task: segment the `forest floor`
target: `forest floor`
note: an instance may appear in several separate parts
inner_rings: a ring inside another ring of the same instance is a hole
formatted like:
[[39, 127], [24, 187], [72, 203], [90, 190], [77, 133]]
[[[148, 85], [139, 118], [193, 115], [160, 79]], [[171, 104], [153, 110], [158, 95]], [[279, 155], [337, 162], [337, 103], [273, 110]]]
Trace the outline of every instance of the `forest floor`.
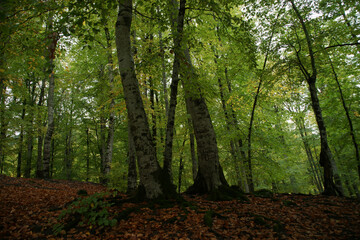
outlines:
[[[81, 197], [77, 194], [85, 191], [90, 195], [99, 192], [108, 191], [103, 185], [62, 180], [47, 180], [16, 178], [0, 175], [0, 239], [360, 239], [360, 201], [353, 199], [336, 197], [288, 194], [275, 194], [271, 196], [261, 196], [247, 195], [249, 202], [239, 200], [215, 202], [207, 200], [206, 196], [182, 196], [187, 200], [186, 204], [179, 202], [165, 208], [155, 204], [125, 202], [128, 196], [114, 193], [105, 196], [106, 201], [113, 203], [111, 207], [107, 207], [108, 213], [100, 214], [101, 210], [100, 198], [93, 198], [93, 202], [86, 202], [89, 206], [88, 211], [82, 214], [68, 214], [61, 221], [58, 217], [62, 211], [71, 207], [75, 199], [92, 199], [88, 197]], [[56, 224], [74, 220], [78, 216], [74, 226], [67, 225], [67, 227], [55, 229]], [[80, 224], [90, 218], [95, 214], [96, 223], [101, 225], [89, 224]], [[110, 223], [106, 219], [118, 219], [114, 226], [105, 226]]]

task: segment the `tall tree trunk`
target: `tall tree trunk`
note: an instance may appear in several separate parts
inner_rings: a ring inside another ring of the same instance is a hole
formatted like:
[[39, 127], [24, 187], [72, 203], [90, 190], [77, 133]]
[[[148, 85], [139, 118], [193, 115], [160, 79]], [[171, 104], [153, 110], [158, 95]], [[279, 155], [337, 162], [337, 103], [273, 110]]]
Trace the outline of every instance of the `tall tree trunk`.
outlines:
[[150, 96], [150, 101], [151, 107], [150, 105], [152, 112], [151, 110], [152, 126], [152, 138], [155, 146], [156, 148], [156, 144], [157, 128], [156, 120], [155, 105], [155, 97], [154, 84], [153, 79], [151, 76], [149, 80]]
[[23, 102], [23, 108], [21, 118], [22, 121], [20, 129], [19, 144], [18, 156], [17, 163], [17, 177], [21, 177], [21, 173], [22, 159], [23, 146], [24, 130], [24, 123], [26, 108], [26, 98]]
[[166, 75], [165, 55], [164, 45], [163, 42], [162, 33], [163, 32], [159, 31], [159, 36], [160, 52], [161, 56], [162, 72], [162, 82], [165, 106], [165, 111], [167, 117], [169, 109], [169, 104], [167, 92]]
[[321, 141], [320, 164], [324, 169], [324, 194], [329, 195], [337, 195], [335, 194], [343, 195], [342, 190], [335, 185], [334, 180], [333, 167], [332, 165], [333, 157], [327, 141], [327, 133], [324, 121], [322, 116], [322, 112], [317, 94], [317, 90], [315, 85], [315, 81], [308, 81], [309, 89], [311, 96], [313, 110], [315, 114], [316, 119], [320, 134]]
[[55, 139], [53, 138], [51, 142], [51, 148], [50, 163], [50, 178], [54, 177], [53, 176], [54, 170], [54, 165], [55, 149]]
[[55, 52], [58, 39], [58, 33], [52, 31], [52, 23], [54, 17], [50, 16], [48, 22], [48, 32], [50, 33], [48, 37], [49, 42], [48, 47], [49, 57], [48, 55], [47, 71], [49, 79], [49, 83], [47, 103], [48, 110], [47, 129], [44, 141], [43, 162], [43, 175], [42, 177], [46, 179], [50, 177], [50, 169], [51, 147], [51, 143], [54, 130], [54, 96], [55, 80], [55, 76], [53, 71], [54, 67]]
[[179, 195], [181, 191], [182, 178], [182, 174], [184, 167], [183, 158], [183, 154], [186, 141], [187, 137], [187, 133], [185, 133], [184, 138], [181, 149], [180, 149], [179, 166], [178, 183], [178, 191]]
[[64, 163], [65, 175], [67, 180], [71, 180], [72, 174], [72, 164], [73, 160], [72, 147], [72, 138], [73, 118], [73, 101], [71, 98], [70, 109], [69, 122], [66, 130], [65, 147], [65, 154]]
[[108, 71], [108, 75], [110, 88], [110, 92], [109, 97], [110, 97], [109, 114], [109, 122], [107, 138], [106, 145], [106, 150], [104, 159], [103, 164], [103, 183], [108, 183], [108, 176], [110, 172], [113, 152], [114, 132], [115, 116], [115, 112], [114, 108], [115, 104], [114, 87], [114, 74], [113, 65], [112, 48], [110, 35], [108, 27], [107, 27], [105, 23], [105, 27], [104, 29], [106, 37], [107, 45]]
[[[1, 74], [0, 85], [0, 171], [1, 175], [3, 172], [5, 157], [5, 150], [6, 132], [6, 125], [7, 125], [5, 121], [5, 104], [6, 92], [5, 77], [3, 77], [3, 73], [0, 73]], [[3, 59], [1, 57], [0, 62], [1, 60], [1, 64], [0, 66], [2, 66]]]
[[310, 146], [307, 139], [306, 132], [305, 124], [304, 123], [303, 118], [298, 118], [300, 119], [295, 120], [297, 127], [300, 133], [303, 144], [307, 155], [311, 170], [313, 174], [314, 181], [319, 192], [323, 192], [323, 188], [319, 174], [315, 165], [315, 161], [314, 161]]
[[38, 140], [37, 145], [38, 145], [37, 150], [37, 158], [36, 177], [38, 178], [42, 178], [43, 170], [42, 156], [43, 146], [43, 142], [44, 134], [42, 128], [43, 124], [42, 109], [41, 110], [43, 103], [44, 100], [46, 79], [45, 76], [42, 80], [42, 83], [38, 102], [37, 107], [38, 105], [37, 112], [37, 121], [36, 119], [38, 129], [37, 132], [38, 136]]
[[333, 158], [332, 153], [329, 147], [327, 137], [327, 132], [324, 120], [322, 116], [322, 112], [318, 98], [316, 85], [317, 73], [315, 58], [313, 50], [311, 38], [304, 21], [293, 0], [289, 0], [296, 15], [301, 25], [306, 38], [307, 45], [311, 62], [311, 67], [312, 73], [310, 74], [302, 63], [299, 55], [297, 51], [297, 56], [299, 63], [300, 68], [307, 81], [311, 97], [312, 107], [314, 112], [320, 135], [321, 146], [320, 159], [320, 164], [324, 169], [324, 190], [323, 194], [330, 195], [343, 195], [343, 193], [341, 185], [336, 186], [334, 182], [333, 165]]
[[100, 182], [103, 183], [104, 183], [104, 174], [103, 176], [104, 171], [106, 155], [106, 123], [105, 112], [103, 106], [102, 106], [100, 110], [100, 139], [97, 140], [100, 142], [98, 142], [100, 157], [101, 162], [100, 163]]
[[195, 143], [195, 139], [193, 127], [190, 115], [190, 111], [189, 106], [188, 99], [186, 99], [186, 107], [188, 116], [189, 116], [187, 121], [188, 125], [190, 142], [190, 148], [192, 167], [192, 171], [193, 181], [195, 181], [197, 175], [198, 167], [198, 161], [196, 157]]
[[90, 178], [90, 133], [89, 135], [90, 128], [88, 127], [86, 127], [86, 132], [85, 130], [86, 136], [86, 182], [88, 182]]
[[349, 110], [346, 104], [342, 90], [338, 77], [333, 64], [330, 57], [329, 56], [329, 61], [331, 66], [335, 81], [336, 81], [339, 91], [341, 101], [348, 121], [349, 127], [349, 132], [352, 139], [355, 152], [356, 162], [357, 160], [358, 176], [360, 180], [360, 157], [358, 145], [356, 139], [355, 133], [351, 117], [350, 116]]
[[[241, 187], [243, 186], [242, 179], [240, 173], [239, 163], [240, 161], [238, 154], [237, 156], [236, 146], [233, 139], [230, 139], [230, 151], [233, 161], [233, 166], [235, 167], [235, 171], [237, 184], [240, 188]], [[218, 77], [218, 84], [220, 95], [220, 99], [221, 101], [224, 114], [226, 123], [226, 129], [230, 134], [231, 130], [231, 122], [228, 111], [226, 105], [224, 90], [224, 88], [220, 77]], [[217, 60], [218, 56], [216, 54], [215, 57], [214, 61], [217, 66]]]
[[[172, 32], [174, 44], [174, 58], [172, 76], [170, 99], [170, 104], [168, 113], [167, 118], [167, 122], [166, 135], [164, 157], [164, 169], [172, 179], [172, 154], [173, 140], [175, 120], [175, 113], [177, 102], [177, 97], [179, 77], [180, 66], [180, 62], [182, 54], [181, 47], [184, 23], [185, 9], [186, 0], [180, 0], [180, 7], [178, 11], [177, 24], [173, 24], [173, 28]], [[177, 9], [177, 2], [172, 1], [173, 3], [174, 13]], [[176, 30], [174, 29], [176, 25]], [[175, 21], [175, 19], [172, 20]]]
[[26, 139], [27, 147], [26, 162], [24, 176], [26, 178], [30, 178], [31, 172], [31, 166], [33, 151], [33, 137], [32, 122], [32, 118], [31, 116], [29, 121], [31, 124], [32, 125], [28, 128], [27, 133], [27, 141]]
[[[241, 138], [242, 137], [237, 137], [234, 141], [237, 156], [241, 157], [240, 158], [241, 168], [241, 174], [243, 185], [242, 187], [246, 193], [250, 192], [249, 188], [247, 171], [246, 171], [245, 167], [245, 163], [247, 159], [245, 151], [243, 149], [243, 142]], [[240, 133], [240, 129], [239, 128], [237, 119], [236, 114], [233, 108], [230, 105], [231, 115], [231, 126], [239, 133]], [[232, 88], [230, 80], [228, 76], [228, 71], [226, 67], [225, 70], [225, 79], [226, 81], [229, 94], [233, 93], [232, 92]]]
[[196, 93], [190, 90], [194, 90], [194, 84], [189, 81], [196, 81], [196, 79], [190, 56], [189, 49], [185, 48], [185, 58], [187, 62], [187, 68], [183, 78], [185, 92], [185, 96], [188, 100], [190, 113], [192, 120], [197, 146], [198, 160], [199, 166], [197, 176], [193, 185], [188, 190], [189, 192], [206, 193], [216, 190], [221, 186], [229, 186], [225, 179], [222, 169], [220, 165], [216, 137], [209, 112], [205, 100], [202, 96], [201, 89], [195, 87]]
[[162, 176], [162, 171], [157, 160], [157, 158], [151, 135], [147, 118], [141, 96], [138, 81], [135, 74], [134, 63], [131, 53], [130, 31], [132, 19], [132, 0], [119, 0], [119, 10], [115, 29], [117, 53], [118, 60], [124, 94], [128, 115], [130, 131], [132, 133], [135, 144], [136, 153], [139, 165], [140, 181], [145, 193], [145, 197], [151, 199], [157, 198], [165, 194], [171, 195], [176, 193], [174, 186], [170, 184], [170, 179]]
[[[4, 173], [3, 172], [4, 163], [5, 159], [5, 146], [6, 132], [5, 113], [5, 109], [6, 89], [6, 78], [4, 72], [0, 72], [0, 174]], [[1, 69], [5, 69], [5, 61], [6, 63], [5, 54], [5, 42], [1, 42], [0, 45], [0, 67]]]

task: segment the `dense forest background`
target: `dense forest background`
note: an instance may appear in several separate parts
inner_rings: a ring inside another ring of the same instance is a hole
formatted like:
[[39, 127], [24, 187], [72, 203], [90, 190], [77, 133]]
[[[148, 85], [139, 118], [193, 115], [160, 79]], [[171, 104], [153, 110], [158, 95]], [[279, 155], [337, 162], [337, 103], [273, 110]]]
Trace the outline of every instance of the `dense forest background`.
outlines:
[[[360, 2], [353, 0], [288, 0], [232, 0], [130, 1], [23, 0], [1, 2], [0, 93], [0, 172], [9, 176], [66, 179], [106, 183], [123, 191], [132, 192], [150, 168], [142, 158], [141, 136], [151, 137], [156, 161], [166, 171], [180, 193], [194, 183], [204, 153], [213, 151], [217, 156], [228, 185], [237, 185], [246, 192], [266, 188], [276, 192], [319, 193], [359, 196], [360, 162], [358, 144], [360, 125], [360, 58]], [[133, 67], [146, 116], [144, 125], [150, 135], [143, 134], [128, 120], [131, 98], [123, 93], [129, 85], [124, 85], [126, 60], [122, 53], [128, 50], [133, 58]], [[124, 26], [130, 28], [129, 45], [125, 44]], [[206, 151], [200, 137], [212, 140]], [[207, 134], [213, 129], [217, 139]]]

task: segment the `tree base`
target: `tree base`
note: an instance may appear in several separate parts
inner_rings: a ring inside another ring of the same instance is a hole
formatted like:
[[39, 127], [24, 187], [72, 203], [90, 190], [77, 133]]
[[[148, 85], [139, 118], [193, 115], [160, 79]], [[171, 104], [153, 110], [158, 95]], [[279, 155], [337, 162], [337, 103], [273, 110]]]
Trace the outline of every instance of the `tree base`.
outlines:
[[226, 178], [221, 178], [222, 184], [215, 189], [208, 189], [206, 182], [200, 171], [199, 171], [193, 185], [188, 188], [185, 193], [190, 194], [198, 194], [202, 195], [204, 194], [208, 194], [208, 199], [212, 201], [228, 201], [236, 199], [239, 200], [247, 202], [250, 200], [246, 197], [246, 195], [239, 187], [235, 186], [228, 186], [226, 181], [222, 180]]
[[153, 201], [170, 200], [179, 199], [180, 195], [176, 192], [176, 186], [170, 181], [170, 177], [166, 171], [162, 169], [160, 169], [154, 173], [154, 179], [160, 184], [162, 192], [159, 196], [153, 199], [149, 199], [146, 194], [146, 190], [143, 184], [140, 183], [134, 195], [133, 199], [135, 202], [139, 202], [149, 200]]

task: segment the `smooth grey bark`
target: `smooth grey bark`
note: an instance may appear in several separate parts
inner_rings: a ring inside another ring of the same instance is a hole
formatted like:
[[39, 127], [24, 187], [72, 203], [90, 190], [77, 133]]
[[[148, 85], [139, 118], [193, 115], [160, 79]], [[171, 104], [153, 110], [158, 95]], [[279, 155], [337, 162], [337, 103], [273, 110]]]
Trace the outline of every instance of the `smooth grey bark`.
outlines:
[[116, 39], [117, 54], [124, 95], [128, 114], [129, 127], [134, 140], [140, 177], [140, 182], [145, 193], [146, 198], [153, 199], [161, 196], [165, 194], [172, 194], [164, 191], [170, 190], [172, 189], [165, 189], [165, 185], [171, 182], [164, 179], [160, 179], [162, 171], [157, 160], [155, 149], [150, 131], [146, 113], [145, 112], [138, 81], [136, 77], [133, 58], [131, 52], [130, 32], [132, 19], [132, 0], [119, 0], [119, 8], [115, 31]]
[[[176, 24], [173, 23], [172, 33], [173, 37], [174, 45], [173, 52], [174, 50], [174, 58], [172, 74], [172, 81], [170, 87], [171, 91], [170, 96], [170, 101], [168, 113], [167, 118], [167, 122], [165, 143], [164, 160], [164, 169], [172, 179], [172, 154], [173, 140], [175, 120], [175, 113], [177, 102], [177, 97], [178, 87], [180, 68], [180, 59], [182, 55], [181, 46], [184, 24], [185, 8], [186, 0], [181, 0], [177, 18]], [[176, 2], [172, 1], [173, 3], [173, 10], [175, 13], [178, 8]], [[176, 30], [174, 29], [176, 25]], [[172, 20], [175, 21], [175, 19]]]
[[321, 142], [320, 163], [324, 170], [324, 190], [323, 194], [328, 195], [343, 195], [343, 191], [341, 185], [335, 185], [334, 180], [333, 158], [332, 153], [328, 144], [327, 136], [327, 132], [320, 105], [317, 93], [316, 83], [317, 75], [316, 63], [314, 54], [313, 50], [312, 41], [310, 35], [303, 19], [293, 0], [289, 0], [296, 15], [301, 25], [306, 38], [309, 56], [311, 61], [311, 67], [312, 73], [309, 73], [305, 67], [302, 63], [299, 55], [299, 51], [296, 52], [299, 63], [300, 68], [307, 81], [311, 98], [312, 106], [314, 112], [320, 135]]
[[47, 102], [48, 113], [47, 124], [47, 129], [44, 141], [43, 162], [43, 175], [42, 177], [46, 179], [50, 177], [50, 169], [51, 147], [51, 143], [55, 125], [54, 124], [54, 99], [55, 79], [55, 75], [53, 69], [54, 69], [55, 49], [56, 51], [57, 42], [59, 37], [57, 33], [52, 30], [52, 23], [54, 17], [50, 16], [47, 24], [48, 24], [47, 32], [49, 32], [48, 39], [49, 43], [48, 44], [48, 56], [47, 71], [49, 82]]
[[206, 193], [216, 190], [223, 185], [228, 186], [221, 167], [220, 165], [216, 137], [209, 112], [204, 98], [202, 95], [201, 90], [193, 83], [190, 81], [196, 81], [196, 77], [188, 48], [185, 48], [185, 58], [187, 62], [186, 67], [184, 70], [183, 82], [185, 91], [185, 96], [188, 100], [190, 113], [192, 121], [197, 144], [198, 164], [198, 173], [193, 185], [188, 190], [189, 192]]

